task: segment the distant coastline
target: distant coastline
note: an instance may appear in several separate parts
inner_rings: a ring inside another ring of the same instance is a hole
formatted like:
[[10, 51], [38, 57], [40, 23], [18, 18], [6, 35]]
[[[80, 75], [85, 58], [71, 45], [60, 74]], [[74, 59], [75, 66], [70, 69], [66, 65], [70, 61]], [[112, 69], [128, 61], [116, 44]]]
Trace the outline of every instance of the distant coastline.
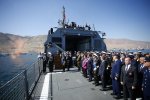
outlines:
[[[25, 53], [33, 51], [36, 52], [43, 52], [44, 50], [44, 42], [46, 41], [47, 37], [47, 35], [43, 35], [33, 36], [29, 37], [31, 36], [26, 36], [26, 37], [10, 34], [8, 34], [0, 32], [0, 53], [13, 53], [11, 54]], [[125, 50], [132, 49], [150, 49], [150, 42], [142, 41], [138, 41], [126, 39], [111, 39], [106, 37], [106, 39], [104, 40], [106, 44], [108, 50], [121, 49], [127, 49]]]
[[127, 49], [125, 50], [132, 49], [132, 50], [135, 49], [140, 49], [138, 50], [143, 49], [150, 49], [150, 42], [143, 41], [139, 41], [127, 39], [106, 39], [104, 40], [106, 44], [108, 49]]

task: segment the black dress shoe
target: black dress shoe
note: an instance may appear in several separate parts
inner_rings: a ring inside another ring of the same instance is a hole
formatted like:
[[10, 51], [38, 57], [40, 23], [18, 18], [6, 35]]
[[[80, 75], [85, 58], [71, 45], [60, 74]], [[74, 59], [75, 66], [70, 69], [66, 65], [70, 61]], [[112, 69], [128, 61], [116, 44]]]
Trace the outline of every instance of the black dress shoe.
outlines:
[[90, 83], [92, 80], [89, 80]]
[[111, 95], [117, 95], [115, 93], [111, 93]]
[[106, 91], [106, 89], [99, 89], [102, 91]]
[[98, 86], [100, 84], [96, 83], [95, 86]]
[[121, 99], [121, 96], [115, 96], [117, 97], [113, 97], [116, 99]]

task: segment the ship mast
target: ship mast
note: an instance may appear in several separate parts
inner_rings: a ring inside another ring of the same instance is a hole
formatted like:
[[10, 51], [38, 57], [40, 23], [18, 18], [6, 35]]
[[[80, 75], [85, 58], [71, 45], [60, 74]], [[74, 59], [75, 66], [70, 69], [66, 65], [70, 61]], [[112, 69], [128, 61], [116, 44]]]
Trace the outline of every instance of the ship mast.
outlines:
[[65, 7], [63, 5], [63, 9], [62, 16], [63, 17], [62, 24], [63, 28], [65, 28], [66, 17], [65, 12]]

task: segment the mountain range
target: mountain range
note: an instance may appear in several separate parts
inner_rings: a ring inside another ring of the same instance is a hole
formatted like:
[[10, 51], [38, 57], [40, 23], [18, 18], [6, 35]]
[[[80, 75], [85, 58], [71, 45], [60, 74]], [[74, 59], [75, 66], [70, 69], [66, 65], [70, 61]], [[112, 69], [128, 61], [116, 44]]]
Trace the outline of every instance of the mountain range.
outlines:
[[[46, 41], [47, 37], [46, 35], [30, 36], [24, 36], [26, 37], [22, 36], [16, 35], [5, 33], [0, 32], [0, 52], [11, 53], [22, 53], [32, 51], [39, 52], [43, 52], [44, 50], [44, 42]], [[142, 41], [138, 41], [126, 39], [112, 39], [108, 38], [107, 40], [107, 38], [104, 40], [106, 44], [108, 50], [116, 48], [114, 49], [129, 49], [142, 48], [146, 48], [150, 49], [150, 42]]]

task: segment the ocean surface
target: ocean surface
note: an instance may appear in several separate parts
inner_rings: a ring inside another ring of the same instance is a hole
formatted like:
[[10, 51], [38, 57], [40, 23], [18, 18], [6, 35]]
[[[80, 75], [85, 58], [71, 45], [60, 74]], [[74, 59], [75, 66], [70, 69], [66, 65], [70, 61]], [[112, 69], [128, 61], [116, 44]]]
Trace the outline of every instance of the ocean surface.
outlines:
[[[37, 62], [37, 55], [39, 54], [35, 53], [31, 53], [33, 52], [25, 54], [17, 55], [9, 55], [1, 56], [0, 54], [0, 86], [1, 86], [11, 79], [20, 72], [22, 71], [20, 70], [26, 69], [26, 68], [31, 66], [31, 64], [35, 62], [36, 60]], [[150, 53], [150, 49], [146, 49], [142, 50], [141, 49], [140, 51], [144, 53]], [[139, 50], [128, 50], [127, 52], [138, 52]], [[119, 53], [119, 50], [115, 50], [116, 52], [118, 51]]]
[[14, 54], [8, 55], [0, 56], [0, 86], [1, 86], [11, 79], [20, 72], [22, 72], [20, 71], [27, 68], [28, 65], [28, 67], [33, 63], [36, 61], [37, 61], [37, 55], [39, 54], [35, 53], [25, 53], [27, 54], [16, 55], [12, 55]]

